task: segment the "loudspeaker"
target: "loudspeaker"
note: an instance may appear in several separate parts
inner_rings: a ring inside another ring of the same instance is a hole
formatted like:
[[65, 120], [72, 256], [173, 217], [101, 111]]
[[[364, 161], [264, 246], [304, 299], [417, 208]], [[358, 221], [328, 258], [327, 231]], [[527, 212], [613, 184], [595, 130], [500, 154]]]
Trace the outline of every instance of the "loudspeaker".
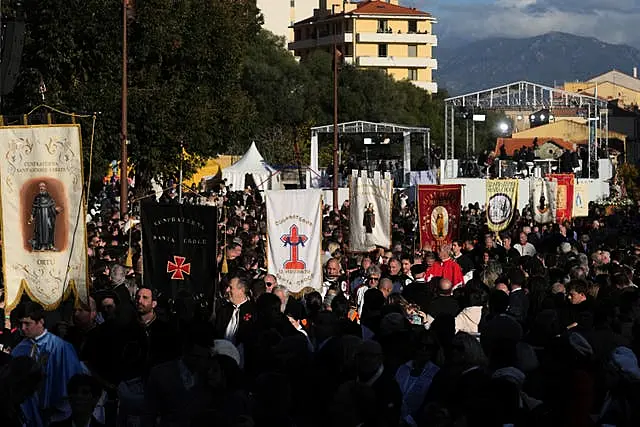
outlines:
[[16, 83], [19, 72], [23, 49], [26, 28], [25, 19], [17, 18], [6, 21], [3, 20], [4, 27], [4, 36], [2, 39], [5, 43], [1, 46], [0, 81], [0, 94], [4, 96], [8, 94], [13, 90]]

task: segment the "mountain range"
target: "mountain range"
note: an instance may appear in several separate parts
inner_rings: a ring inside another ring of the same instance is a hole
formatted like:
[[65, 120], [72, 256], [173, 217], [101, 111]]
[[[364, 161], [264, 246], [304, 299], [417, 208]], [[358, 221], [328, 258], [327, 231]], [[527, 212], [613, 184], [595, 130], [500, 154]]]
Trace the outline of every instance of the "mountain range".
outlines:
[[447, 91], [451, 96], [499, 86], [516, 81], [525, 80], [551, 86], [569, 81], [584, 80], [613, 69], [617, 69], [631, 75], [634, 67], [640, 68], [640, 50], [630, 46], [605, 43], [597, 39], [558, 32], [553, 32], [529, 38], [492, 38], [435, 49], [434, 54], [438, 61], [438, 69], [434, 76], [440, 88]]

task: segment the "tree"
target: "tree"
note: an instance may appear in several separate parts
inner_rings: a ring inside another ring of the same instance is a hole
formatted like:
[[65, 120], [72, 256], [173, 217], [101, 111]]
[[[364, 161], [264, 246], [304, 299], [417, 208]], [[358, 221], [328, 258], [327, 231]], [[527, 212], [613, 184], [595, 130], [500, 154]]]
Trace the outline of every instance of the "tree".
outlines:
[[[162, 0], [137, 0], [130, 16], [129, 29], [129, 116], [130, 162], [135, 165], [137, 189], [143, 192], [155, 175], [178, 170], [181, 140], [187, 145], [191, 154], [208, 157], [224, 151], [229, 140], [245, 140], [252, 134], [247, 124], [255, 109], [240, 85], [241, 73], [247, 46], [255, 39], [260, 25], [258, 12], [253, 1], [189, 0], [170, 2]], [[13, 114], [23, 114], [41, 101], [38, 89], [41, 79], [47, 84], [47, 104], [69, 111], [82, 112], [100, 111], [93, 160], [106, 162], [119, 157], [122, 2], [117, 0], [49, 0], [44, 3], [34, 0], [24, 0], [24, 8], [28, 12], [23, 64], [16, 89], [8, 99], [5, 110]], [[87, 135], [89, 126], [84, 126], [83, 133]]]

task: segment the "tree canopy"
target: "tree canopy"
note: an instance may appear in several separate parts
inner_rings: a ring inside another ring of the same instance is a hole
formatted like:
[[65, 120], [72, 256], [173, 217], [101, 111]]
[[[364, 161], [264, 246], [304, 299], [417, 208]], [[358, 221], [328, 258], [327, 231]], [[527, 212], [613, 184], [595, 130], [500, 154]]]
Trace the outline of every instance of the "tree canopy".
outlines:
[[[261, 17], [253, 1], [201, 0], [138, 0], [131, 3], [128, 28], [129, 146], [130, 161], [135, 167], [137, 184], [144, 190], [158, 173], [175, 174], [180, 160], [180, 146], [183, 142], [194, 159], [202, 159], [222, 153], [241, 154], [254, 139], [268, 161], [279, 166], [296, 162], [294, 140], [300, 145], [302, 161], [308, 162], [309, 126], [333, 123], [332, 55], [319, 51], [299, 63], [286, 49], [284, 40], [261, 28]], [[122, 2], [118, 0], [22, 0], [27, 16], [27, 30], [20, 73], [15, 90], [3, 100], [2, 115], [19, 117], [41, 103], [40, 82], [46, 84], [45, 103], [57, 108], [78, 113], [100, 112], [97, 123], [94, 151], [95, 170], [119, 157], [122, 29]], [[430, 95], [406, 81], [397, 82], [383, 72], [342, 65], [339, 77], [339, 121], [366, 120], [430, 127], [433, 144], [442, 144], [444, 127], [443, 118], [445, 93]], [[85, 140], [91, 130], [90, 122], [82, 122]], [[465, 145], [461, 134], [456, 136], [458, 150]], [[187, 162], [186, 174], [199, 165]], [[476, 139], [484, 139], [480, 129]]]

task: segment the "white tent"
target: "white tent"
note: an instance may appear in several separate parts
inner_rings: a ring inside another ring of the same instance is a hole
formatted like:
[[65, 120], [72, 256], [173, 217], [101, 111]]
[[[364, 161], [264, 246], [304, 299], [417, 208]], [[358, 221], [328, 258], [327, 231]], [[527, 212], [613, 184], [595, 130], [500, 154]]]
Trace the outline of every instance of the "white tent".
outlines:
[[245, 189], [246, 185], [246, 179], [250, 174], [259, 190], [276, 190], [283, 189], [281, 181], [281, 177], [277, 170], [268, 165], [258, 150], [254, 141], [250, 147], [240, 160], [228, 167], [222, 170], [222, 178], [226, 180], [228, 186], [230, 183], [232, 191], [240, 191]]

